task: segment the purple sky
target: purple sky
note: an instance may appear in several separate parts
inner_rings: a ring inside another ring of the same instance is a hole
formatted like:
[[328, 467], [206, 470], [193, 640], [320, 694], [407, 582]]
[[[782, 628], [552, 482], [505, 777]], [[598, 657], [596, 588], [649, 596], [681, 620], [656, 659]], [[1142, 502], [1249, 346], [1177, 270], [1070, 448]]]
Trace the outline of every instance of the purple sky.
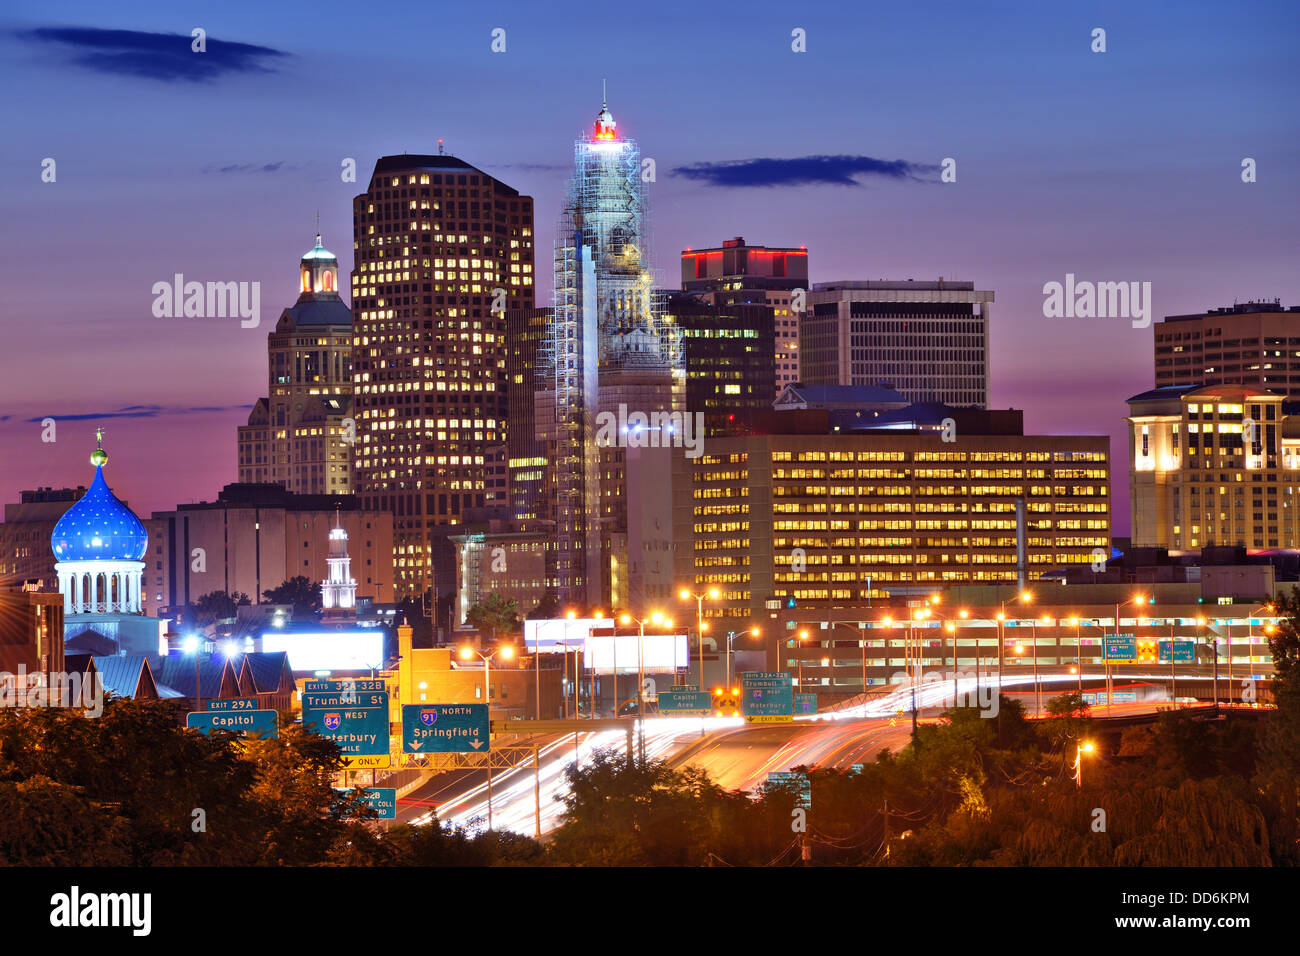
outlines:
[[[807, 245], [814, 282], [850, 278], [961, 278], [993, 291], [992, 402], [1025, 409], [1028, 431], [1114, 435], [1116, 533], [1126, 533], [1128, 508], [1122, 437], [1125, 398], [1152, 385], [1151, 332], [1119, 319], [1044, 319], [1042, 285], [1073, 272], [1079, 279], [1151, 281], [1156, 317], [1265, 297], [1300, 304], [1296, 259], [1300, 194], [1295, 5], [1287, 2], [1134, 7], [1130, 4], [948, 3], [808, 12], [785, 3], [642, 8], [611, 4], [601, 17], [558, 16], [541, 4], [450, 6], [420, 1], [371, 17], [355, 4], [134, 4], [130, 11], [88, 3], [11, 5], [0, 27], [0, 62], [11, 103], [0, 161], [0, 273], [5, 291], [5, 346], [0, 356], [0, 501], [13, 502], [21, 489], [87, 483], [94, 425], [106, 426], [110, 484], [141, 513], [212, 496], [235, 477], [235, 429], [265, 389], [265, 335], [296, 294], [296, 261], [312, 244], [316, 216], [344, 271], [352, 267], [350, 203], [383, 153], [449, 151], [536, 197], [539, 301], [549, 305], [549, 248], [574, 141], [600, 109], [600, 79], [609, 78], [610, 110], [658, 168], [648, 196], [660, 279], [676, 285], [678, 252], [743, 234], [750, 243]], [[154, 319], [152, 285], [179, 272], [191, 279], [262, 283], [262, 326], [243, 330], [236, 319]], [[795, 160], [815, 156], [848, 157], [823, 163], [760, 163], [760, 181], [721, 186], [674, 170], [753, 159]], [[946, 156], [957, 159], [958, 182], [944, 185], [931, 170]], [[1258, 183], [1241, 183], [1242, 157], [1258, 160]], [[208, 52], [189, 52], [192, 28], [207, 30]], [[57, 442], [41, 442], [43, 416], [58, 418]], [[1090, 52], [1092, 28], [1107, 29], [1107, 53]], [[340, 181], [343, 158], [356, 158], [358, 183]], [[808, 53], [790, 51], [792, 29], [806, 29]], [[841, 182], [799, 182], [802, 165]], [[506, 53], [490, 51], [493, 28], [506, 29]], [[41, 182], [43, 158], [57, 161], [57, 182]]]

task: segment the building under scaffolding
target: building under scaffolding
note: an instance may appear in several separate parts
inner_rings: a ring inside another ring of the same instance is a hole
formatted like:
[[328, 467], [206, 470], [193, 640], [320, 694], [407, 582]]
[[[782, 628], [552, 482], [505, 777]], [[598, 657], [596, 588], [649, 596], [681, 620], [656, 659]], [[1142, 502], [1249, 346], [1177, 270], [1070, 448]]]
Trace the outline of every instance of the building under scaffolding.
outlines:
[[600, 413], [617, 414], [620, 405], [646, 413], [683, 411], [684, 380], [680, 338], [657, 292], [648, 260], [644, 188], [639, 150], [635, 141], [621, 137], [607, 106], [603, 105], [590, 134], [575, 142], [575, 164], [555, 245], [555, 301], [551, 325], [539, 349], [539, 430], [548, 450], [547, 496], [552, 504], [555, 533], [554, 585], [561, 602], [625, 605], [638, 594], [638, 584], [628, 576], [637, 559], [629, 557], [629, 524], [625, 441], [597, 441]]

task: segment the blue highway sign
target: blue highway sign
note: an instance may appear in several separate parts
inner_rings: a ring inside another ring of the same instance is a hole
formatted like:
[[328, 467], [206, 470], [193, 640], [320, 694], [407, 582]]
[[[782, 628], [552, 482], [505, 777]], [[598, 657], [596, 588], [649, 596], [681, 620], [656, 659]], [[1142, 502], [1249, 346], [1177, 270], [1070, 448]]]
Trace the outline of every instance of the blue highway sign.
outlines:
[[[395, 788], [355, 788], [360, 790], [362, 799], [367, 805], [376, 811], [380, 820], [391, 820], [396, 819], [397, 792]], [[345, 793], [352, 791], [348, 788], [335, 788]]]
[[403, 753], [469, 753], [490, 751], [488, 706], [484, 704], [409, 704], [402, 707]]
[[789, 674], [782, 672], [751, 672], [741, 675], [741, 713], [746, 722], [792, 722], [794, 710], [793, 690]]
[[225, 711], [252, 711], [258, 709], [256, 698], [235, 698], [233, 699], [214, 699], [206, 702], [206, 710], [210, 712]]
[[260, 710], [191, 712], [187, 714], [187, 727], [209, 733], [213, 730], [231, 731], [236, 733], [255, 734], [265, 737], [276, 737], [278, 732], [278, 713], [274, 710]]
[[660, 689], [658, 693], [658, 708], [660, 714], [683, 715], [683, 716], [708, 714], [712, 708], [712, 695], [703, 691], [676, 687]]
[[304, 729], [332, 740], [338, 744], [349, 768], [376, 768], [390, 766], [389, 709], [389, 694], [383, 690], [363, 690], [345, 687], [328, 692], [305, 691], [302, 700], [302, 721]]

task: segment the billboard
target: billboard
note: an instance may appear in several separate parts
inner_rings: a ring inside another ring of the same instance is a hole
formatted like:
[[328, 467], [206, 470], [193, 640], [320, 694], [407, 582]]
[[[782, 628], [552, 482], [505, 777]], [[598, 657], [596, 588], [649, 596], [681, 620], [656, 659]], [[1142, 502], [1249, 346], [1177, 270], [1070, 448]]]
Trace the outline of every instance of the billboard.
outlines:
[[[690, 639], [686, 633], [667, 633], [647, 631], [643, 639], [636, 633], [624, 633], [614, 636], [611, 621], [607, 619], [561, 619], [525, 621], [524, 637], [529, 653], [563, 653], [565, 644], [569, 645], [569, 653], [573, 653], [574, 646], [581, 646], [584, 672], [606, 675], [616, 672], [621, 675], [636, 674], [641, 670], [649, 674], [669, 674], [688, 668], [690, 660]], [[638, 660], [639, 653], [643, 657], [639, 666]]]
[[372, 668], [381, 669], [384, 662], [384, 632], [382, 628], [356, 628], [347, 630], [298, 631], [274, 629], [264, 632], [260, 637], [261, 650], [265, 652], [286, 652], [291, 669], [296, 672], [341, 671], [355, 671]]

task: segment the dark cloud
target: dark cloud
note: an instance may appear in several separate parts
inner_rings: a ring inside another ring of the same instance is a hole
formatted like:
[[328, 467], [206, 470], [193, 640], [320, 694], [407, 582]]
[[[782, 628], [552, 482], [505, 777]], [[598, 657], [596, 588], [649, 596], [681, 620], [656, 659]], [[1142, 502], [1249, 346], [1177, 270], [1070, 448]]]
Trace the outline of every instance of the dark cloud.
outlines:
[[514, 164], [491, 164], [489, 168], [506, 169], [510, 169], [528, 172], [550, 172], [570, 170], [572, 167], [559, 164], [533, 163], [516, 163]]
[[924, 181], [940, 168], [936, 165], [918, 164], [903, 160], [883, 160], [865, 156], [838, 155], [785, 158], [763, 158], [698, 164], [676, 167], [673, 173], [721, 187], [756, 187], [809, 185], [818, 184], [852, 186], [861, 185], [860, 178], [879, 177], [890, 179]]
[[17, 33], [20, 38], [29, 42], [57, 45], [66, 49], [69, 61], [80, 67], [101, 73], [138, 77], [166, 82], [182, 81], [197, 82], [211, 81], [225, 74], [272, 72], [262, 61], [289, 55], [276, 49], [207, 37], [205, 52], [192, 52], [193, 39], [190, 35], [81, 27], [41, 27]]
[[251, 163], [240, 163], [221, 166], [205, 166], [200, 171], [206, 174], [211, 173], [227, 174], [236, 173], [267, 173], [276, 172], [287, 166], [283, 160], [272, 163], [259, 164]]
[[202, 413], [223, 412], [239, 410], [246, 411], [252, 408], [252, 403], [227, 406], [206, 406], [166, 407], [158, 405], [135, 405], [123, 407], [114, 411], [44, 415], [28, 419], [32, 423], [42, 422], [46, 417], [61, 421], [78, 421], [123, 418], [155, 418], [167, 415], [176, 415], [192, 413]]

